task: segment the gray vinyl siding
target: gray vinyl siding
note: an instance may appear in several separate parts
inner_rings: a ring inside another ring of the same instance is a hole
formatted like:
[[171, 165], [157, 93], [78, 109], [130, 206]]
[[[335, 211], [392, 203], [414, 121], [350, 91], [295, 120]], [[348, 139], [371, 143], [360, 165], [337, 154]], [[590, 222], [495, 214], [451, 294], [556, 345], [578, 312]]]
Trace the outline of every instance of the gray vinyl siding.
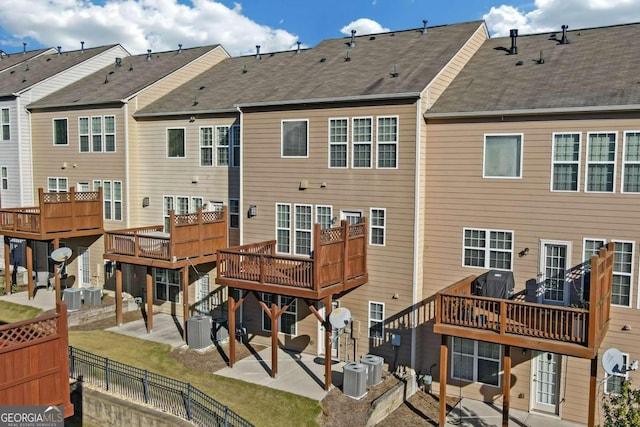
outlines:
[[[612, 306], [610, 328], [600, 351], [613, 346], [631, 355], [640, 353], [640, 344], [633, 331], [640, 330], [640, 317], [637, 306], [640, 247], [640, 231], [637, 226], [637, 211], [640, 204], [640, 194], [620, 194], [622, 168], [623, 132], [637, 130], [637, 120], [611, 117], [590, 120], [567, 117], [564, 121], [541, 117], [531, 121], [504, 121], [456, 123], [430, 122], [427, 129], [428, 147], [426, 185], [427, 194], [424, 293], [427, 298], [439, 290], [471, 274], [479, 274], [486, 270], [462, 267], [463, 227], [509, 230], [514, 231], [513, 268], [517, 291], [524, 289], [527, 281], [536, 281], [539, 269], [539, 239], [567, 241], [572, 243], [571, 266], [582, 262], [583, 238], [603, 238], [607, 240], [629, 240], [635, 242], [630, 308]], [[618, 132], [615, 193], [584, 193], [584, 182], [586, 170], [587, 132]], [[521, 179], [482, 179], [484, 135], [489, 133], [523, 133], [523, 166]], [[582, 134], [579, 184], [577, 192], [550, 192], [551, 174], [552, 136], [553, 132], [578, 132]], [[563, 419], [586, 423], [586, 379], [589, 373], [588, 361], [569, 357], [562, 374], [567, 388], [561, 392], [560, 398], [565, 398], [560, 409]], [[514, 372], [520, 382], [530, 383], [526, 370], [515, 367]], [[472, 391], [472, 387], [464, 387], [463, 394], [481, 400], [483, 395]], [[519, 258], [518, 251], [529, 247], [529, 254]], [[436, 352], [426, 357], [433, 363], [438, 357]], [[631, 331], [622, 331], [623, 325], [630, 325]], [[597, 377], [605, 378], [600, 366]], [[631, 372], [630, 378], [636, 377], [636, 372]]]

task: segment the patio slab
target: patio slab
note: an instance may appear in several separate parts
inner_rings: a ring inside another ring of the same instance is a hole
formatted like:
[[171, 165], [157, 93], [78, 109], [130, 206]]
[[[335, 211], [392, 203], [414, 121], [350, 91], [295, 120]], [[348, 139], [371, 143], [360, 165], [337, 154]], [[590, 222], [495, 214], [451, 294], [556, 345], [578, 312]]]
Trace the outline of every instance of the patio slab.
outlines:
[[55, 289], [51, 288], [39, 287], [36, 290], [35, 297], [29, 300], [27, 291], [16, 292], [9, 295], [0, 296], [0, 300], [16, 304], [34, 307], [38, 308], [44, 311], [55, 309]]
[[149, 333], [147, 333], [145, 321], [141, 319], [125, 323], [121, 326], [116, 326], [105, 330], [136, 338], [170, 345], [173, 348], [187, 346], [182, 337], [182, 317], [175, 316], [163, 313], [153, 314], [153, 330]]

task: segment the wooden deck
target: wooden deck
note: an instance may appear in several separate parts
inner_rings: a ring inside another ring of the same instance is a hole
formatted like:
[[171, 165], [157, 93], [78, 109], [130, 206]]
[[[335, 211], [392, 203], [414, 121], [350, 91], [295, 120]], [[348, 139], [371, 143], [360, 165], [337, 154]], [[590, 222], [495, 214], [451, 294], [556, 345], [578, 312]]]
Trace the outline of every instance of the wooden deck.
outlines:
[[594, 256], [591, 261], [591, 279], [588, 309], [546, 305], [528, 302], [484, 297], [472, 295], [471, 283], [477, 276], [470, 276], [452, 285], [437, 293], [435, 332], [440, 334], [461, 337], [586, 358], [590, 359], [595, 356], [608, 328], [612, 277], [613, 251], [602, 250], [601, 256]]
[[103, 203], [102, 190], [90, 192], [76, 192], [72, 186], [69, 192], [57, 193], [45, 193], [41, 187], [38, 191], [38, 206], [0, 209], [0, 233], [6, 237], [36, 240], [52, 240], [58, 238], [66, 238], [103, 234]]
[[322, 229], [316, 223], [314, 233], [315, 238], [312, 258], [275, 254], [276, 240], [250, 244], [218, 251], [217, 263], [218, 267], [216, 283], [230, 287], [253, 291], [273, 293], [316, 300], [322, 300], [325, 296], [343, 292], [366, 283], [368, 279], [366, 264], [367, 242], [366, 235], [367, 227], [366, 222], [351, 225], [344, 221], [338, 228]]
[[227, 207], [222, 210], [209, 212], [201, 209], [194, 213], [176, 215], [173, 210], [170, 215], [170, 230], [164, 233], [162, 225], [134, 228], [105, 232], [105, 259], [132, 264], [174, 269], [179, 268], [189, 263], [196, 264], [216, 261], [216, 251], [228, 247]]
[[56, 313], [45, 315], [26, 321], [0, 326], [0, 403], [9, 406], [63, 406], [65, 418], [73, 415], [74, 410], [70, 400], [68, 345], [67, 318], [66, 304], [59, 301], [56, 305]]

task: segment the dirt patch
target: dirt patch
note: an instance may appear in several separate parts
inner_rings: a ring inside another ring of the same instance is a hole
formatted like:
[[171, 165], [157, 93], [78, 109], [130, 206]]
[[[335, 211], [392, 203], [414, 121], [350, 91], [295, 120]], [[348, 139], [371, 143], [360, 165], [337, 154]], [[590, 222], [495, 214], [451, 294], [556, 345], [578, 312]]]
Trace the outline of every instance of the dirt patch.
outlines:
[[[182, 364], [191, 370], [204, 373], [212, 373], [228, 366], [228, 361], [227, 354], [229, 354], [228, 343], [224, 343], [205, 352], [184, 348], [176, 348], [171, 351], [170, 357]], [[236, 360], [240, 360], [264, 349], [264, 346], [253, 345], [249, 347], [238, 343], [236, 346]]]

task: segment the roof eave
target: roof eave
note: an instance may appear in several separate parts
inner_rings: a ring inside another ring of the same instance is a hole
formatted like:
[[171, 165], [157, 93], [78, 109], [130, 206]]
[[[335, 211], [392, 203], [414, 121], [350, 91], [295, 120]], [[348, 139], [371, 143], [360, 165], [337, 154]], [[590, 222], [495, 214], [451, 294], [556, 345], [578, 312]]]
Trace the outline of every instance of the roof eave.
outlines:
[[407, 92], [405, 93], [394, 93], [382, 94], [362, 95], [338, 97], [319, 98], [299, 99], [289, 100], [267, 101], [248, 103], [239, 103], [233, 105], [236, 107], [242, 108], [253, 107], [280, 106], [287, 105], [314, 104], [344, 102], [362, 101], [379, 100], [402, 99], [420, 98], [421, 94], [420, 92]]
[[614, 105], [592, 106], [570, 107], [527, 109], [495, 110], [460, 112], [452, 112], [434, 113], [426, 112], [423, 116], [427, 119], [439, 119], [458, 118], [481, 117], [510, 116], [537, 115], [560, 114], [588, 113], [597, 112], [612, 112], [635, 111], [640, 110], [640, 104], [629, 104], [625, 105]]
[[37, 110], [55, 108], [84, 107], [88, 107], [100, 105], [118, 104], [119, 103], [124, 104], [128, 102], [126, 99], [114, 99], [112, 100], [106, 100], [89, 102], [77, 103], [63, 103], [51, 104], [31, 105], [27, 105], [26, 109], [31, 111], [33, 110]]
[[199, 110], [167, 111], [169, 112], [141, 112], [133, 114], [133, 118], [156, 117], [178, 116], [189, 115], [216, 114], [231, 113], [237, 113], [237, 108], [223, 108], [221, 109]]

